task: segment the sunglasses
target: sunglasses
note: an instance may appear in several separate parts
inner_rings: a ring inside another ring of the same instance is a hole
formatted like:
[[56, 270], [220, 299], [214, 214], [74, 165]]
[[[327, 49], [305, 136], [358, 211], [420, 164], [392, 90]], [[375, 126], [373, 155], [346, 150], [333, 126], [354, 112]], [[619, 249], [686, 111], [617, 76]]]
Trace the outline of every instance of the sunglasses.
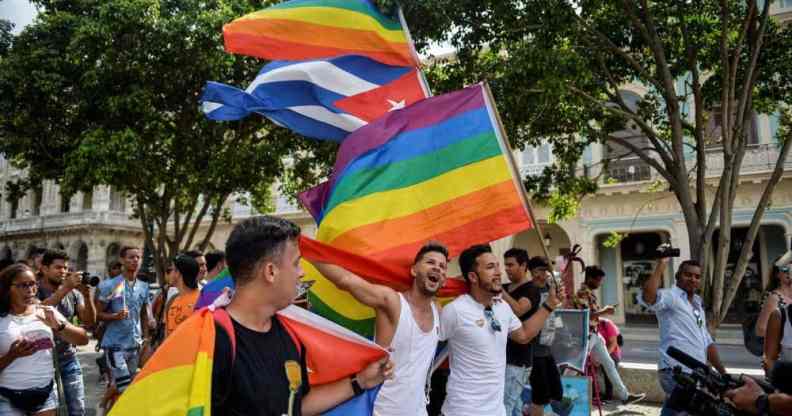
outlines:
[[693, 309], [693, 313], [696, 318], [696, 321], [699, 328], [701, 328], [703, 325], [703, 320], [701, 316], [701, 313], [699, 309]]
[[37, 288], [38, 285], [37, 282], [25, 282], [23, 283], [16, 283], [11, 285], [15, 287], [23, 290], [31, 288]]
[[495, 318], [494, 313], [491, 307], [492, 306], [487, 306], [484, 310], [484, 314], [486, 319], [490, 322], [490, 326], [493, 331], [496, 332], [500, 332], [502, 329], [500, 324], [498, 320], [496, 319]]
[[788, 274], [790, 271], [790, 267], [788, 266], [782, 266], [778, 268], [779, 272], [786, 273]]

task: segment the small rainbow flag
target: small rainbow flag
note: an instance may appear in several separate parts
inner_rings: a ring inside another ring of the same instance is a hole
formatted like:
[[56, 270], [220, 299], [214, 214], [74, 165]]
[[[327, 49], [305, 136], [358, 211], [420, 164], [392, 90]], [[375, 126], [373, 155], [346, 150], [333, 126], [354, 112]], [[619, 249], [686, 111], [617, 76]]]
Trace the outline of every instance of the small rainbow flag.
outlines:
[[226, 51], [271, 60], [301, 60], [333, 57], [343, 55], [362, 55], [385, 64], [400, 66], [418, 66], [419, 61], [407, 34], [399, 22], [384, 15], [369, 0], [291, 0], [244, 16], [225, 25], [223, 29]]
[[[141, 415], [146, 416], [211, 416], [211, 387], [215, 333], [215, 320], [212, 309], [206, 308], [194, 314], [180, 325], [173, 334], [163, 343], [112, 408], [110, 416]], [[304, 347], [305, 358], [309, 371], [309, 381], [312, 386], [324, 384], [348, 377], [360, 371], [369, 364], [385, 357], [387, 352], [375, 344], [329, 321], [295, 306], [291, 306], [277, 313], [278, 318], [297, 338]], [[370, 414], [379, 386], [360, 396], [355, 397], [324, 413], [328, 416], [346, 416]]]
[[[448, 246], [452, 258], [471, 244], [488, 242], [531, 228], [533, 224], [523, 188], [498, 122], [495, 106], [484, 86], [479, 84], [459, 91], [422, 100], [403, 110], [390, 113], [350, 134], [339, 148], [333, 175], [328, 181], [302, 194], [300, 198], [319, 224], [317, 240], [338, 249], [407, 271], [418, 249], [429, 240], [439, 240]], [[306, 274], [317, 281], [311, 290], [309, 299], [317, 312], [365, 335], [372, 334], [373, 311], [359, 304], [347, 293], [340, 291], [311, 267], [307, 267]]]

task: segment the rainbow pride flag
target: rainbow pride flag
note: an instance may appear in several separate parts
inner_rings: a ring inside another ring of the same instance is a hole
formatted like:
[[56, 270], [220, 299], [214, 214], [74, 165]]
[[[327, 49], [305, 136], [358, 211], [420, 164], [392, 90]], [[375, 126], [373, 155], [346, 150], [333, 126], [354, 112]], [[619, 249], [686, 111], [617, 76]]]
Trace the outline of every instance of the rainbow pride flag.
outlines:
[[[533, 223], [519, 176], [510, 156], [511, 151], [500, 130], [495, 107], [483, 85], [479, 84], [462, 90], [420, 101], [402, 110], [390, 113], [349, 135], [339, 149], [333, 174], [328, 181], [302, 194], [300, 198], [319, 224], [317, 240], [340, 250], [363, 256], [372, 261], [407, 271], [418, 249], [429, 240], [439, 240], [448, 246], [452, 258], [471, 244], [488, 242], [531, 228]], [[373, 311], [355, 301], [350, 295], [339, 290], [312, 267], [306, 266], [307, 280], [316, 279], [309, 296], [314, 309], [322, 315], [368, 336], [372, 333]]]
[[[211, 387], [215, 333], [215, 319], [210, 308], [205, 308], [184, 321], [163, 343], [112, 408], [110, 416], [142, 415], [147, 416], [211, 416]], [[384, 349], [352, 332], [316, 315], [295, 306], [291, 306], [278, 312], [278, 318], [299, 340], [303, 346], [311, 385], [321, 385], [348, 377], [360, 371], [369, 364], [384, 358], [388, 354]], [[370, 416], [379, 386], [360, 396], [355, 397], [324, 413], [328, 416]], [[251, 382], [266, 382], [266, 380], [251, 380]]]
[[291, 0], [244, 16], [225, 25], [223, 29], [226, 51], [271, 60], [301, 60], [323, 58], [345, 55], [362, 55], [385, 64], [400, 66], [418, 66], [419, 61], [406, 32], [400, 22], [382, 14], [370, 0]]

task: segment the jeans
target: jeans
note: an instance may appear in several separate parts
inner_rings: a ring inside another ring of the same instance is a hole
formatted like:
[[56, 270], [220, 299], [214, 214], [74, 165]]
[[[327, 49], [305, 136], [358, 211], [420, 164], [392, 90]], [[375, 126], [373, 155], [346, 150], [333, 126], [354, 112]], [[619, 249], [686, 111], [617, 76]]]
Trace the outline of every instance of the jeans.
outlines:
[[106, 349], [107, 360], [116, 389], [120, 393], [128, 387], [136, 373], [139, 361], [139, 349]]
[[529, 384], [529, 378], [531, 371], [530, 367], [515, 366], [507, 364], [505, 374], [504, 399], [504, 403], [506, 411], [506, 416], [522, 416], [523, 403], [522, 396], [523, 391]]
[[59, 362], [65, 402], [68, 408], [68, 414], [71, 416], [85, 416], [85, 395], [82, 369], [76, 355], [72, 355], [71, 357], [63, 358]]
[[616, 365], [608, 352], [603, 339], [597, 334], [595, 333], [590, 335], [589, 339], [590, 347], [590, 352], [592, 356], [601, 366], [606, 375], [613, 385], [614, 389], [614, 397], [620, 400], [626, 400], [629, 393], [618, 372]]
[[[658, 372], [658, 378], [661, 386], [663, 390], [666, 394], [666, 403], [677, 384], [673, 377], [673, 372], [669, 369], [663, 369]], [[661, 410], [661, 416], [688, 416], [687, 412], [681, 411], [677, 411], [667, 407], [665, 401]]]

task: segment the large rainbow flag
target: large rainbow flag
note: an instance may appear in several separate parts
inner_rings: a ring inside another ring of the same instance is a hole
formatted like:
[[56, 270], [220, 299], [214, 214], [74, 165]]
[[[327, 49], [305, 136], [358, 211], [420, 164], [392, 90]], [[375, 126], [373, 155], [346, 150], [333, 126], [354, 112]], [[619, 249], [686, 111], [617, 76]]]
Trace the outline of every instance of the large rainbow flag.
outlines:
[[400, 66], [418, 66], [419, 61], [406, 32], [399, 22], [383, 14], [368, 0], [291, 0], [241, 17], [223, 26], [225, 47], [228, 52], [248, 55], [270, 60], [301, 60], [323, 58], [345, 55], [363, 55], [385, 64]]
[[[489, 242], [530, 228], [533, 224], [523, 188], [498, 122], [495, 106], [484, 86], [479, 84], [462, 90], [420, 101], [406, 109], [388, 114], [350, 134], [340, 147], [332, 176], [328, 181], [302, 194], [301, 200], [319, 224], [317, 240], [338, 249], [365, 257], [372, 261], [408, 270], [418, 249], [429, 240], [439, 240], [448, 246], [452, 258], [471, 244]], [[373, 331], [373, 311], [357, 302], [348, 294], [337, 289], [308, 264], [306, 274], [318, 282], [311, 288], [309, 299], [318, 313], [369, 337]]]
[[[184, 321], [163, 343], [112, 408], [110, 416], [142, 415], [147, 416], [211, 416], [211, 387], [215, 333], [215, 319], [210, 308], [205, 308]], [[360, 371], [369, 364], [384, 358], [388, 354], [384, 349], [352, 332], [316, 315], [295, 306], [290, 307], [278, 312], [278, 318], [304, 345], [310, 385], [319, 385], [346, 378]], [[379, 388], [375, 388], [324, 413], [328, 416], [356, 416], [369, 415]], [[266, 382], [266, 380], [251, 380], [251, 382]]]

